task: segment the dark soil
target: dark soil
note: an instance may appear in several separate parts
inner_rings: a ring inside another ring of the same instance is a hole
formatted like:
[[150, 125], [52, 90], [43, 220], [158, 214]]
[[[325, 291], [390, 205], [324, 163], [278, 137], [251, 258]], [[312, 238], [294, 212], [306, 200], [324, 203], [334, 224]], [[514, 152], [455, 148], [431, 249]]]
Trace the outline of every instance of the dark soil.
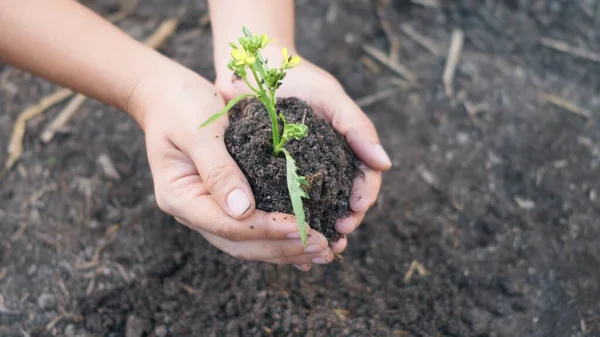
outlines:
[[[303, 123], [308, 126], [309, 132], [306, 138], [298, 141], [294, 140], [289, 141], [286, 148], [295, 159], [298, 169], [298, 174], [307, 178], [309, 185], [306, 189], [309, 199], [304, 199], [306, 221], [314, 229], [325, 235], [331, 241], [336, 242], [341, 235], [335, 231], [335, 221], [349, 215], [349, 198], [353, 180], [358, 174], [357, 160], [344, 138], [323, 119], [315, 115], [311, 107], [305, 102], [296, 98], [277, 99], [277, 111], [283, 114], [289, 123]], [[230, 125], [224, 134], [227, 148], [246, 176], [254, 193], [257, 208], [266, 211], [294, 214], [286, 182], [286, 161], [284, 156], [273, 157], [271, 122], [265, 107], [256, 99], [241, 101], [231, 110]], [[279, 119], [279, 130], [283, 130], [283, 123]]]
[[[395, 166], [385, 175], [380, 196], [359, 229], [349, 236], [343, 260], [302, 273], [294, 268], [238, 261], [218, 251], [195, 233], [157, 210], [145, 151], [144, 136], [130, 117], [90, 100], [53, 142], [43, 145], [38, 135], [64, 105], [54, 108], [27, 124], [22, 161], [0, 183], [0, 336], [134, 337], [145, 336], [208, 336], [581, 337], [600, 337], [600, 100], [600, 63], [542, 46], [541, 37], [557, 39], [600, 54], [600, 2], [548, 0], [445, 0], [434, 6], [416, 5], [417, 1], [396, 0], [381, 13], [400, 42], [400, 62], [416, 74], [419, 82], [365, 108]], [[396, 74], [365, 56], [362, 46], [367, 43], [387, 51], [390, 43], [372, 0], [334, 1], [297, 0], [297, 44], [301, 55], [334, 74], [353, 98], [359, 99], [395, 86]], [[198, 23], [208, 9], [204, 0], [141, 0], [137, 11], [119, 25], [138, 39], [148, 35], [164, 17], [183, 14], [181, 26], [162, 52], [209, 78], [214, 78], [209, 28]], [[52, 84], [5, 66], [0, 69], [0, 163], [4, 163], [11, 128], [20, 111], [57, 89]], [[466, 38], [454, 82], [455, 98], [445, 96], [442, 78], [451, 32], [462, 28]], [[591, 112], [587, 119], [539, 99], [538, 92], [554, 94]], [[121, 178], [108, 177], [96, 159], [109, 155]], [[405, 34], [407, 24], [432, 42], [434, 49]], [[117, 0], [87, 1], [105, 15]], [[421, 264], [430, 273], [406, 275], [413, 260]], [[103, 247], [97, 266], [81, 267], [93, 257], [96, 247]], [[65, 311], [68, 315], [46, 331], [46, 325]], [[115, 224], [120, 225], [113, 240], [104, 233]]]

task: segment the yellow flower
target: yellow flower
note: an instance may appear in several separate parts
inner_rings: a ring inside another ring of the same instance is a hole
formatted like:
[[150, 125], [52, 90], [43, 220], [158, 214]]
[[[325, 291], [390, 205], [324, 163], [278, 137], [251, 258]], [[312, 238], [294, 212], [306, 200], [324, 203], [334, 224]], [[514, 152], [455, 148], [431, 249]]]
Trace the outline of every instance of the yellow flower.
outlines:
[[283, 55], [284, 59], [284, 62], [287, 62], [289, 57], [288, 55], [288, 51], [287, 48], [284, 47], [282, 50]]
[[245, 64], [251, 65], [252, 64], [256, 61], [256, 57], [248, 55], [245, 50], [235, 49], [231, 51], [231, 54], [232, 58], [236, 61], [234, 65], [239, 66]]
[[243, 50], [238, 49], [234, 49], [231, 53], [232, 58], [237, 61], [244, 60], [247, 55], [245, 51]]
[[270, 41], [270, 40], [266, 34], [262, 34], [261, 37], [261, 45], [260, 47], [261, 49], [265, 47]]
[[301, 60], [299, 56], [294, 56], [289, 60], [288, 65], [289, 68], [297, 66], [300, 62], [300, 60]]
[[298, 56], [290, 56], [287, 49], [286, 47], [282, 48], [282, 52], [284, 59], [282, 64], [282, 68], [287, 69], [293, 68], [294, 67], [298, 65], [300, 61], [300, 57]]

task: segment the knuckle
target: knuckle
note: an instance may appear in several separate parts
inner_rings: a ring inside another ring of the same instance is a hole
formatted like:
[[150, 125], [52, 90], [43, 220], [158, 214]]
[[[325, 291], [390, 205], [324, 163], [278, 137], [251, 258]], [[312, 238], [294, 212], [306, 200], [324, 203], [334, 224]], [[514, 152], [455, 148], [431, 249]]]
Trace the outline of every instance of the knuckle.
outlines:
[[241, 235], [234, 229], [229, 226], [223, 225], [223, 224], [215, 225], [214, 234], [224, 239], [234, 242], [238, 242], [242, 240]]
[[204, 182], [207, 187], [210, 191], [218, 190], [224, 187], [227, 181], [235, 175], [234, 170], [231, 166], [225, 165], [217, 165], [209, 170], [209, 171]]
[[162, 211], [169, 214], [173, 214], [174, 208], [173, 203], [169, 200], [171, 199], [167, 197], [162, 193], [156, 192], [155, 195], [155, 199], [158, 206]]
[[289, 255], [285, 248], [280, 246], [277, 248], [276, 255], [279, 259], [280, 258], [284, 259], [288, 257], [289, 257]]

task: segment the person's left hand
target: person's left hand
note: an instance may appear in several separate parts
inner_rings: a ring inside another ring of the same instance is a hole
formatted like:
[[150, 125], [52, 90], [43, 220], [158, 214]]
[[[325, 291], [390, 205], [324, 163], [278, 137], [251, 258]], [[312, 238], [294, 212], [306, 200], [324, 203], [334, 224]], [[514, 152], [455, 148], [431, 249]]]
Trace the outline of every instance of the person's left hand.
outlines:
[[[354, 231], [363, 219], [368, 208], [375, 203], [380, 188], [382, 171], [388, 170], [391, 166], [391, 162], [388, 156], [380, 144], [375, 128], [369, 119], [346, 93], [338, 81], [331, 74], [303, 59], [300, 65], [288, 71], [281, 87], [277, 92], [277, 97], [285, 97], [294, 96], [304, 100], [311, 105], [317, 114], [323, 117], [338, 131], [344, 136], [357, 156], [362, 162], [361, 169], [364, 173], [364, 177], [357, 177], [354, 182], [350, 198], [351, 214], [346, 218], [336, 221], [336, 230], [342, 234], [348, 234]], [[226, 69], [217, 69], [217, 79], [215, 84], [226, 100], [230, 100], [241, 94], [251, 92], [242, 80], [235, 80], [231, 71]], [[268, 58], [270, 64], [280, 64], [283, 58], [280, 45], [271, 44], [261, 53]], [[346, 247], [348, 240], [344, 237], [332, 246], [335, 254], [342, 252]]]

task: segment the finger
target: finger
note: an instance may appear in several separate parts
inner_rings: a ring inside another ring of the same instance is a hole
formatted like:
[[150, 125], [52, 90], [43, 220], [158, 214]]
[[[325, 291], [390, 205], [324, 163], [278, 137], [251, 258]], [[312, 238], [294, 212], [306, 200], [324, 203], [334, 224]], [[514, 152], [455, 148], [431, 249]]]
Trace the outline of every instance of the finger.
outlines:
[[[173, 205], [171, 206], [172, 214], [178, 218], [182, 223], [191, 228], [198, 231], [204, 231], [227, 240], [235, 242], [254, 240], [283, 240], [289, 237], [298, 238], [298, 226], [295, 217], [291, 215], [282, 213], [270, 213], [259, 210], [257, 210], [244, 220], [238, 220], [228, 217], [215, 201], [212, 196], [208, 195], [195, 196], [179, 195], [176, 194], [168, 199], [173, 200]], [[311, 228], [306, 223], [307, 233]]]
[[331, 262], [334, 258], [334, 254], [330, 248], [327, 248], [321, 252], [317, 253], [305, 254], [297, 256], [289, 257], [284, 257], [267, 260], [265, 262], [277, 264], [292, 264], [296, 265], [315, 264], [327, 264]]
[[241, 260], [260, 261], [282, 264], [306, 264], [306, 261], [311, 261], [316, 258], [323, 257], [329, 250], [327, 240], [317, 232], [313, 231], [307, 241], [307, 247], [303, 246], [301, 240], [296, 239], [292, 239], [269, 241], [253, 241], [233, 242], [204, 231], [199, 232], [213, 245], [232, 256]]
[[187, 140], [187, 145], [185, 150], [192, 159], [204, 184], [210, 193], [222, 209], [226, 210], [227, 214], [232, 217], [238, 219], [242, 219], [249, 216], [254, 210], [255, 201], [249, 184], [245, 176], [228, 152], [224, 142], [224, 129], [222, 124], [214, 123], [204, 128], [195, 136]]
[[388, 170], [391, 166], [391, 160], [381, 145], [375, 128], [370, 120], [364, 113], [342, 90], [339, 95], [342, 99], [332, 99], [331, 94], [323, 92], [320, 105], [329, 119], [333, 127], [346, 137], [346, 139], [353, 150], [360, 159], [372, 168], [379, 170]]
[[314, 258], [322, 255], [325, 250], [328, 249], [328, 243], [324, 236], [315, 231], [311, 231], [311, 236], [307, 238], [307, 246], [303, 247], [301, 239], [272, 240], [270, 241], [247, 241], [235, 243], [229, 247], [229, 251], [225, 251], [235, 257], [243, 260], [262, 261], [287, 261], [284, 263], [300, 263], [297, 261], [304, 261], [301, 257], [310, 257]]
[[[253, 94], [252, 90], [246, 85], [242, 78], [237, 78], [234, 74], [229, 78], [219, 78], [217, 85], [221, 93], [226, 100], [230, 100], [240, 95], [245, 94]], [[256, 85], [254, 79], [249, 79], [252, 85]]]
[[351, 210], [357, 213], [364, 213], [376, 202], [381, 184], [381, 171], [377, 171], [361, 163], [360, 168], [363, 173], [354, 179], [352, 190], [350, 197], [350, 206]]
[[351, 212], [351, 214], [345, 218], [341, 219], [338, 219], [335, 224], [335, 228], [338, 233], [343, 234], [349, 234], [357, 227], [358, 223], [357, 218], [355, 213]]
[[348, 243], [346, 236], [342, 236], [337, 242], [332, 243], [331, 248], [334, 254], [339, 254], [343, 252], [347, 246], [347, 242]]
[[346, 235], [352, 233], [360, 224], [364, 218], [365, 213], [358, 213], [352, 212], [349, 216], [345, 218], [337, 220], [335, 224], [336, 231], [341, 234], [345, 234]]

